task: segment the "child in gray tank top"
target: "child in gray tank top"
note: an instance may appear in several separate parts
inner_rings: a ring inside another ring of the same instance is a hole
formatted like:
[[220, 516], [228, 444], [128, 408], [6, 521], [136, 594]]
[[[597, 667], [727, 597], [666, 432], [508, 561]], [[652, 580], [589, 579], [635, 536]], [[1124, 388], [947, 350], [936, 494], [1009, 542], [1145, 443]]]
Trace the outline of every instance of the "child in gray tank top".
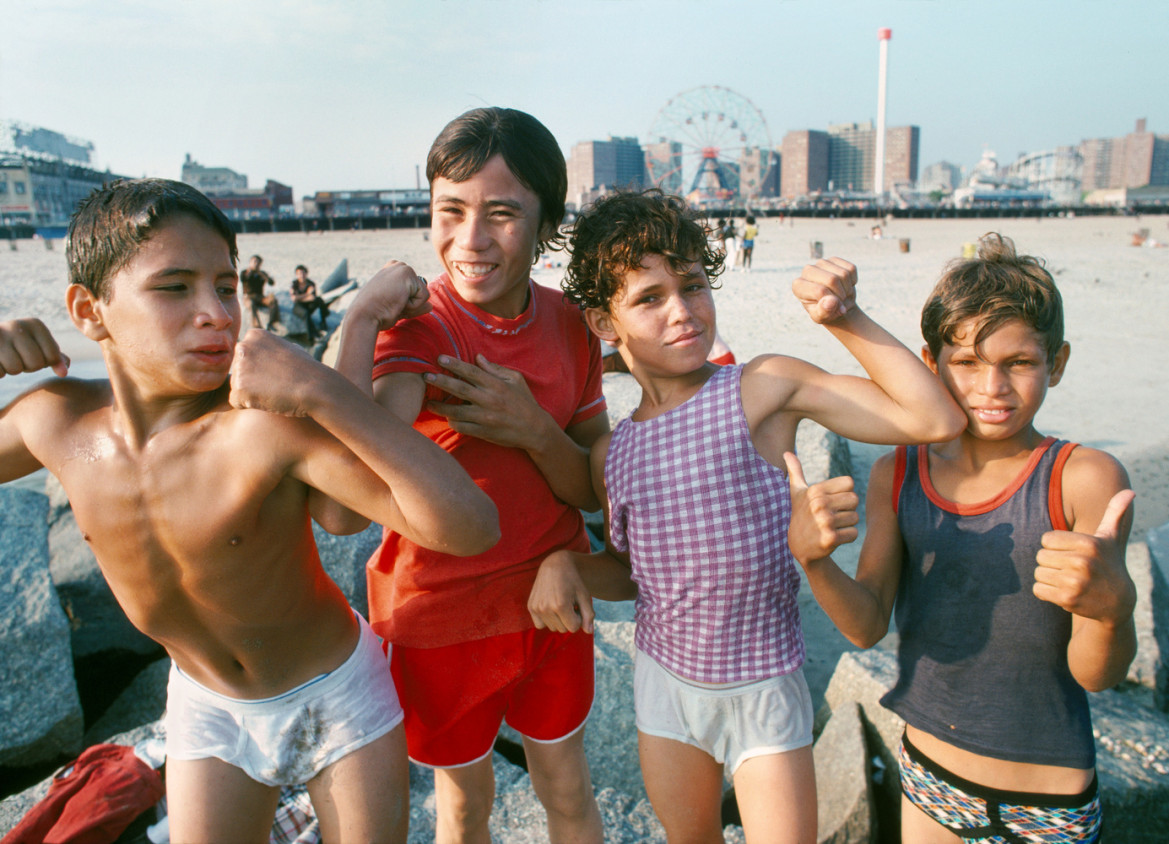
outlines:
[[1087, 692], [1106, 689], [1122, 681], [1135, 654], [1134, 591], [1124, 560], [1133, 496], [1124, 468], [1105, 452], [1045, 437], [1033, 425], [1048, 388], [1059, 383], [1069, 358], [1059, 292], [1039, 259], [1018, 255], [1010, 239], [994, 234], [983, 237], [977, 256], [950, 266], [928, 299], [922, 315], [923, 357], [967, 415], [966, 430], [955, 440], [899, 449], [874, 464], [866, 501], [866, 535], [854, 581], [829, 557], [835, 546], [854, 537], [837, 526], [849, 522], [851, 479], [835, 479], [808, 488], [793, 468], [791, 546], [820, 604], [852, 643], [868, 648], [884, 637], [895, 609], [899, 633], [899, 681], [881, 701], [907, 722], [901, 752], [902, 840], [1037, 842], [1097, 841], [1102, 827]]

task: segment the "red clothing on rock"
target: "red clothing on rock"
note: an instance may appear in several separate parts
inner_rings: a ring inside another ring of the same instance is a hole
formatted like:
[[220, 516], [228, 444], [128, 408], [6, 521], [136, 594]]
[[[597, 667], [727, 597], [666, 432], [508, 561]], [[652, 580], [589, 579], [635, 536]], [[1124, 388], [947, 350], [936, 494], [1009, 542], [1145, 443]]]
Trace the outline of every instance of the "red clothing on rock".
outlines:
[[[580, 512], [556, 497], [537, 466], [525, 452], [454, 432], [443, 418], [424, 408], [413, 426], [454, 456], [498, 507], [502, 540], [488, 552], [472, 557], [457, 557], [425, 549], [389, 530], [368, 566], [370, 621], [375, 631], [390, 642], [409, 647], [437, 647], [531, 628], [526, 602], [538, 567], [546, 555], [563, 547], [586, 552], [589, 547]], [[430, 284], [431, 313], [402, 322], [379, 336], [375, 352], [374, 379], [396, 372], [445, 372], [436, 362], [441, 353], [475, 365], [479, 353], [490, 362], [521, 372], [535, 400], [564, 430], [604, 412], [599, 341], [588, 331], [578, 308], [564, 301], [561, 292], [529, 281], [529, 305], [517, 319], [498, 318], [463, 300], [445, 275]], [[454, 401], [451, 396], [428, 384], [425, 400]]]

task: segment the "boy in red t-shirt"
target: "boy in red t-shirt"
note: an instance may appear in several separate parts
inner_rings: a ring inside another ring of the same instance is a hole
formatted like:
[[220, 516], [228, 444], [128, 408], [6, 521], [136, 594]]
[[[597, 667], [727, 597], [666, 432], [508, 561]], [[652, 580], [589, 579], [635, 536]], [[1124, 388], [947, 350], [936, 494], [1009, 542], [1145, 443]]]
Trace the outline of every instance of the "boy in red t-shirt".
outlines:
[[413, 761], [435, 768], [439, 840], [485, 840], [494, 791], [491, 749], [503, 718], [522, 734], [533, 785], [547, 812], [551, 840], [602, 841], [602, 831], [584, 754], [583, 729], [593, 698], [592, 635], [535, 630], [526, 603], [543, 557], [561, 548], [588, 551], [580, 510], [599, 507], [589, 478], [588, 447], [609, 428], [601, 386], [600, 348], [575, 307], [565, 304], [559, 291], [539, 286], [529, 278], [533, 260], [559, 236], [567, 183], [564, 159], [552, 134], [532, 116], [511, 109], [481, 108], [454, 119], [435, 140], [426, 163], [432, 198], [432, 240], [445, 273], [430, 285], [431, 314], [397, 325], [379, 320], [381, 291], [415, 275], [411, 267], [392, 261], [369, 281], [349, 309], [337, 366], [382, 404], [451, 453], [498, 506], [502, 539], [496, 547], [476, 557], [456, 558], [425, 549], [391, 530], [369, 566], [370, 619], [376, 631], [393, 644], [392, 667], [405, 712], [408, 749]]

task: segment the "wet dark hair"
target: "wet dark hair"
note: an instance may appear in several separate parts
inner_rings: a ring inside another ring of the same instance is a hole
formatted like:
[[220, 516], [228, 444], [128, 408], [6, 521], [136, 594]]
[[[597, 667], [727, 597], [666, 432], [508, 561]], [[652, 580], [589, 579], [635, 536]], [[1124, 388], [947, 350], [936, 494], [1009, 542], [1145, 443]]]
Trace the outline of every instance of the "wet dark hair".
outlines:
[[426, 173], [429, 184], [439, 177], [461, 183], [476, 175], [493, 156], [500, 154], [512, 175], [540, 200], [540, 233], [535, 258], [547, 248], [560, 248], [564, 239], [559, 229], [564, 217], [567, 188], [566, 163], [559, 145], [549, 130], [533, 116], [519, 110], [486, 106], [469, 111], [449, 122], [434, 141], [428, 155]]
[[228, 246], [233, 268], [238, 260], [236, 237], [226, 217], [204, 194], [184, 183], [166, 179], [146, 178], [130, 180], [119, 179], [96, 189], [80, 203], [70, 222], [66, 251], [70, 284], [80, 284], [101, 300], [108, 302], [111, 296], [110, 279], [133, 259], [161, 225], [179, 215], [187, 215], [204, 223], [221, 236]]
[[980, 239], [976, 258], [955, 261], [948, 266], [926, 302], [921, 319], [922, 334], [934, 358], [938, 357], [943, 345], [953, 343], [957, 330], [967, 319], [976, 318], [979, 324], [973, 345], [976, 351], [985, 339], [1008, 321], [1020, 320], [1042, 337], [1049, 366], [1063, 344], [1064, 330], [1062, 299], [1051, 275], [1040, 258], [1017, 254], [1013, 240], [998, 233], [989, 233]]
[[628, 271], [642, 266], [647, 255], [661, 255], [673, 272], [681, 276], [696, 262], [701, 264], [712, 287], [717, 287], [716, 278], [724, 269], [722, 253], [710, 247], [707, 229], [700, 217], [679, 198], [652, 188], [643, 192], [622, 192], [603, 197], [581, 213], [570, 229], [568, 246], [571, 256], [562, 285], [567, 299], [583, 308], [600, 308], [608, 311], [612, 298], [621, 290]]

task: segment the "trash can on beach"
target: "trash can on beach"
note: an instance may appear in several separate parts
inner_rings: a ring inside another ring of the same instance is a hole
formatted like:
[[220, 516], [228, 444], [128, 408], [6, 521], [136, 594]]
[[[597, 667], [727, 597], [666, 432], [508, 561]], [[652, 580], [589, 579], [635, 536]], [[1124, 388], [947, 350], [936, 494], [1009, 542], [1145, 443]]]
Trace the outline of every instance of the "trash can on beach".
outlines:
[[906, 253], [910, 252], [910, 239], [906, 238], [899, 239], [899, 248], [901, 253]]
[[823, 256], [823, 244], [819, 241], [810, 241], [810, 255], [813, 260], [821, 259]]

